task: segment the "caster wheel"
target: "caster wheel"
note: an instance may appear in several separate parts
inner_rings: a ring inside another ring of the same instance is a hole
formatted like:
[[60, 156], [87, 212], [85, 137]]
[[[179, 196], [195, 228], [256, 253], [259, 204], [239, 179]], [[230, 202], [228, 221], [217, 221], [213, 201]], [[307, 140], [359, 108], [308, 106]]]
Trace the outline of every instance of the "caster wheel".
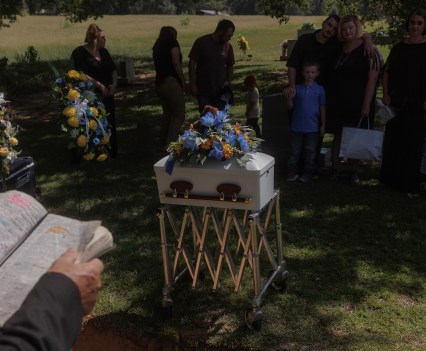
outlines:
[[255, 331], [260, 331], [261, 329], [261, 322], [262, 320], [260, 319], [256, 321], [251, 324], [251, 328]]
[[250, 321], [249, 318], [250, 320], [249, 316], [251, 312], [251, 309], [245, 311], [245, 321], [248, 328], [253, 331], [260, 331], [261, 329], [261, 323], [262, 319], [260, 319], [260, 318], [254, 321]]
[[173, 307], [171, 306], [167, 306], [169, 307], [164, 307], [163, 310], [163, 314], [165, 319], [171, 319], [173, 316]]
[[[276, 281], [274, 282], [272, 282], [271, 286], [276, 290], [280, 292], [283, 292], [287, 290], [287, 287], [288, 273], [286, 270], [282, 275], [281, 280], [276, 279]], [[272, 275], [273, 271], [272, 272], [271, 270], [270, 275]]]

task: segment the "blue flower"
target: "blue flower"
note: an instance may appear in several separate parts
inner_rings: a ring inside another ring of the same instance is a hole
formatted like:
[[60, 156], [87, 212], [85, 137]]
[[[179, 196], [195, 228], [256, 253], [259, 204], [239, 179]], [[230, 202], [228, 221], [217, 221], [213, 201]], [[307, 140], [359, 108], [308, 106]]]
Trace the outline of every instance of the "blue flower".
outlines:
[[62, 78], [58, 78], [54, 81], [58, 84], [61, 84], [63, 82]]
[[93, 83], [91, 81], [87, 81], [87, 83], [86, 83], [88, 88], [92, 88], [93, 87]]
[[232, 146], [233, 147], [235, 147], [236, 143], [236, 135], [234, 130], [231, 130], [227, 136], [225, 138], [226, 142]]
[[250, 147], [247, 141], [242, 134], [239, 134], [237, 138], [238, 141], [240, 145], [241, 150], [244, 152], [248, 152], [250, 151]]
[[219, 141], [218, 143], [217, 141], [213, 143], [212, 148], [212, 149], [209, 154], [208, 157], [213, 157], [219, 160], [222, 160], [223, 156], [223, 146]]
[[190, 130], [186, 130], [183, 135], [184, 143], [185, 148], [192, 150], [196, 150], [197, 148], [196, 139], [196, 135], [194, 131]]
[[218, 111], [215, 117], [214, 124], [218, 132], [222, 131], [223, 127], [224, 127], [224, 123], [228, 122], [228, 113], [227, 115], [226, 111]]
[[209, 128], [209, 127], [213, 126], [213, 125], [215, 121], [215, 116], [210, 112], [207, 113], [199, 119], [201, 124], [202, 125]]
[[96, 145], [99, 145], [100, 141], [100, 139], [96, 137], [96, 138], [93, 139], [93, 143]]

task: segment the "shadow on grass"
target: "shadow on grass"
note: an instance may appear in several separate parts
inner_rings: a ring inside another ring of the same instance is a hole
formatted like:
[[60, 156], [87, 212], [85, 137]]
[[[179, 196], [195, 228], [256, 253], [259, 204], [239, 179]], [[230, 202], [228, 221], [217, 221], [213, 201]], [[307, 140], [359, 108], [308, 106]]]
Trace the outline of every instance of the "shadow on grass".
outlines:
[[[119, 88], [117, 96], [117, 114], [119, 154], [117, 159], [99, 163], [70, 164], [67, 138], [56, 123], [56, 105], [45, 92], [18, 100], [16, 105], [22, 127], [21, 140], [24, 155], [30, 155], [35, 159], [37, 181], [42, 190], [42, 202], [51, 212], [85, 220], [100, 218], [113, 233], [118, 247], [105, 257], [104, 287], [95, 314], [100, 314], [95, 321], [102, 327], [137, 333], [148, 331], [164, 335], [171, 332], [177, 340], [198, 344], [197, 337], [207, 344], [215, 346], [298, 350], [302, 347], [318, 350], [342, 350], [381, 347], [391, 350], [400, 334], [397, 329], [407, 330], [406, 335], [416, 336], [415, 322], [405, 314], [424, 312], [425, 298], [425, 238], [424, 215], [426, 208], [424, 197], [414, 202], [377, 184], [378, 165], [365, 166], [361, 171], [363, 187], [351, 187], [347, 181], [332, 182], [324, 177], [306, 184], [289, 184], [277, 177], [275, 185], [281, 189], [281, 219], [283, 224], [284, 252], [290, 274], [287, 292], [268, 291], [263, 304], [264, 318], [261, 332], [249, 332], [244, 322], [244, 311], [249, 308], [252, 297], [250, 272], [245, 272], [242, 291], [234, 294], [226, 266], [221, 289], [213, 294], [209, 276], [194, 290], [186, 277], [176, 285], [174, 293], [174, 318], [164, 321], [161, 304], [163, 273], [158, 219], [155, 214], [159, 202], [152, 164], [165, 155], [156, 152], [161, 112], [152, 79]], [[248, 73], [256, 73], [262, 94], [281, 92], [283, 75], [260, 65], [243, 66], [235, 72], [237, 94], [244, 95], [242, 81]], [[266, 258], [262, 257], [262, 267], [266, 267]], [[191, 335], [190, 330], [195, 328], [200, 331]], [[409, 301], [409, 306], [400, 302]]]

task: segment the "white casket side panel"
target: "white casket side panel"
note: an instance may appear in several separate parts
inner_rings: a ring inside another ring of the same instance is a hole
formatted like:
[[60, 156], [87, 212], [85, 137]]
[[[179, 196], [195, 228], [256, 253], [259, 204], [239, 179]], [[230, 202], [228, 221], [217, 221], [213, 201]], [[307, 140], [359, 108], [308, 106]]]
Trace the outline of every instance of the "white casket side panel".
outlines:
[[[178, 163], [175, 163], [172, 174], [168, 174], [165, 170], [165, 166], [168, 156], [161, 159], [154, 166], [160, 200], [161, 203], [183, 205], [214, 207], [240, 209], [245, 209], [253, 211], [257, 211], [264, 207], [273, 197], [274, 193], [274, 168], [275, 160], [272, 156], [261, 153], [252, 153], [245, 168], [240, 167], [235, 159], [220, 161], [209, 158], [204, 165], [188, 165], [182, 166]], [[221, 184], [234, 184], [240, 187], [241, 191], [238, 195], [238, 199], [250, 199], [250, 202], [217, 201], [210, 199], [191, 199], [191, 195], [211, 197], [219, 199], [219, 194], [216, 188]], [[174, 193], [169, 184], [177, 181], [190, 182], [193, 187], [189, 192], [189, 198], [177, 197], [177, 198], [161, 196], [165, 193], [169, 194]]]

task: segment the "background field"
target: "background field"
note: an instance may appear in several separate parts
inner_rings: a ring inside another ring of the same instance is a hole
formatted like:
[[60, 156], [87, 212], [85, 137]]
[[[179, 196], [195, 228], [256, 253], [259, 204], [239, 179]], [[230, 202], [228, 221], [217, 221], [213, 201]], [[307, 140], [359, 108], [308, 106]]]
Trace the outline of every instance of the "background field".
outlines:
[[[19, 123], [23, 128], [20, 139], [24, 155], [32, 155], [36, 162], [37, 181], [42, 191], [42, 203], [52, 212], [85, 220], [99, 218], [114, 234], [118, 247], [105, 257], [104, 285], [99, 302], [88, 324], [100, 330], [110, 330], [128, 338], [149, 334], [158, 335], [195, 350], [206, 346], [274, 350], [422, 350], [426, 348], [425, 218], [426, 202], [424, 196], [414, 201], [379, 185], [377, 180], [379, 163], [366, 163], [361, 170], [362, 187], [353, 188], [346, 179], [334, 183], [325, 176], [307, 184], [289, 184], [284, 181], [285, 155], [276, 152], [276, 186], [281, 189], [281, 207], [285, 256], [290, 274], [287, 292], [268, 291], [263, 304], [264, 317], [261, 332], [249, 332], [244, 321], [244, 312], [251, 302], [250, 275], [246, 274], [241, 292], [234, 294], [229, 278], [225, 273], [221, 290], [213, 295], [209, 278], [194, 290], [187, 279], [176, 285], [174, 317], [164, 321], [161, 304], [163, 274], [158, 220], [155, 214], [159, 204], [152, 164], [163, 156], [156, 151], [161, 110], [152, 80], [148, 78], [119, 88], [117, 95], [117, 117], [119, 128], [119, 159], [99, 164], [70, 165], [67, 136], [61, 133], [57, 120], [61, 117], [48, 90], [17, 96], [12, 103], [19, 116]], [[237, 26], [236, 35], [243, 34], [248, 39], [253, 57], [250, 62], [236, 47], [235, 83], [236, 102], [231, 111], [233, 119], [241, 120], [244, 103], [243, 77], [249, 72], [258, 75], [260, 94], [280, 93], [286, 81], [285, 64], [279, 60], [282, 40], [295, 38], [297, 28], [306, 21], [320, 25], [322, 18], [293, 18], [287, 26], [265, 17], [231, 17]], [[182, 16], [116, 16], [96, 21], [107, 33], [107, 46], [118, 62], [126, 57], [134, 57], [138, 75], [152, 71], [151, 48], [162, 24], [177, 27], [186, 67], [188, 50], [196, 36], [213, 31], [218, 17], [191, 17], [187, 28], [180, 25]], [[49, 71], [46, 61], [66, 61], [72, 49], [82, 43], [87, 24], [70, 25], [58, 17], [24, 17], [8, 29], [0, 30], [0, 55], [13, 59], [31, 44], [39, 51], [40, 65]], [[197, 116], [193, 98], [187, 97], [187, 123]]]

